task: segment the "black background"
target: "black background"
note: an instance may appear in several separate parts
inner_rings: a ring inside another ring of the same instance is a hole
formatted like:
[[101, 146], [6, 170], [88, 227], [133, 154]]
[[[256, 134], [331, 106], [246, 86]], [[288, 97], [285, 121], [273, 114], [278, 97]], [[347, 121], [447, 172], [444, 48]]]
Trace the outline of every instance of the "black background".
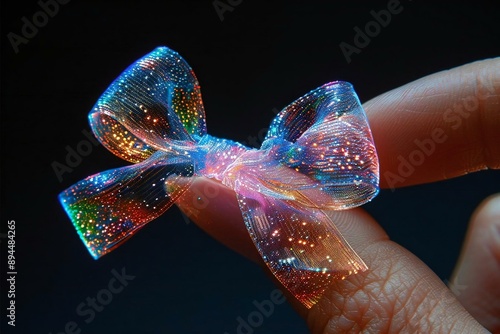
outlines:
[[[86, 114], [110, 82], [134, 61], [162, 44], [179, 52], [193, 68], [201, 84], [209, 134], [247, 142], [269, 124], [274, 115], [273, 108], [280, 109], [310, 90], [335, 79], [352, 82], [362, 102], [420, 77], [476, 60], [497, 56], [500, 50], [500, 14], [492, 3], [477, 1], [464, 4], [441, 3], [429, 5], [419, 1], [401, 1], [403, 10], [347, 64], [339, 46], [342, 41], [353, 44], [355, 26], [362, 27], [372, 19], [369, 11], [387, 9], [387, 0], [369, 3], [322, 1], [243, 1], [220, 19], [211, 1], [122, 1], [96, 2], [75, 0], [60, 6], [59, 12], [15, 53], [7, 37], [9, 31], [20, 35], [23, 15], [30, 19], [40, 8], [35, 0], [2, 2], [2, 184], [1, 227], [5, 234], [7, 220], [16, 220], [17, 314], [15, 329], [6, 326], [5, 266], [2, 266], [2, 329], [9, 333], [60, 333], [68, 321], [76, 321], [83, 333], [236, 333], [238, 315], [245, 318], [255, 309], [251, 301], [268, 299], [274, 286], [259, 267], [214, 241], [192, 223], [187, 224], [176, 207], [147, 226], [122, 247], [96, 262], [89, 256], [57, 200], [58, 193], [88, 175], [126, 164], [99, 145], [59, 182], [51, 166], [54, 161], [64, 163], [67, 144], [74, 149], [84, 137], [81, 131], [89, 128]], [[443, 280], [448, 278], [455, 263], [470, 215], [483, 198], [500, 190], [499, 172], [485, 171], [448, 181], [383, 192], [365, 208], [375, 216], [393, 238], [424, 260]], [[76, 306], [107, 286], [113, 269], [123, 269], [136, 278], [88, 324], [75, 312]], [[302, 333], [308, 331], [305, 322], [286, 304], [282, 304], [254, 333]], [[6, 241], [2, 239], [2, 264], [6, 259]]]

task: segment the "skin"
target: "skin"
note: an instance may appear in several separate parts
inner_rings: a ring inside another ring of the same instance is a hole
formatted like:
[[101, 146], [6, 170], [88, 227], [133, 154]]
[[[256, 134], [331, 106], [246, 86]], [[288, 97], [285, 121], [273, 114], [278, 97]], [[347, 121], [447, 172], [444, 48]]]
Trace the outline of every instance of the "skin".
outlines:
[[[449, 288], [424, 263], [406, 249], [391, 241], [379, 224], [362, 209], [329, 212], [342, 234], [370, 268], [367, 272], [350, 276], [346, 279], [333, 282], [319, 302], [312, 309], [307, 309], [288, 293], [286, 298], [306, 321], [312, 333], [489, 333], [500, 333], [500, 223], [500, 194], [484, 200], [472, 216], [466, 239]], [[379, 156], [382, 188], [394, 188], [438, 181], [485, 169], [500, 169], [500, 57], [476, 62], [425, 77], [376, 97], [363, 105], [367, 113]], [[255, 248], [244, 225], [233, 191], [212, 180], [198, 177], [178, 202], [179, 206], [188, 213], [193, 199], [203, 195], [208, 186], [215, 195], [201, 200], [211, 203], [191, 214], [190, 218], [211, 235], [224, 244], [263, 266], [282, 291], [287, 291], [269, 272]], [[425, 157], [425, 161], [403, 177], [398, 172], [399, 156], [408, 160], [416, 149], [415, 139], [421, 140], [428, 139], [434, 140], [434, 151]], [[400, 176], [397, 182], [391, 181], [388, 172]], [[433, 132], [442, 136], [432, 137]]]

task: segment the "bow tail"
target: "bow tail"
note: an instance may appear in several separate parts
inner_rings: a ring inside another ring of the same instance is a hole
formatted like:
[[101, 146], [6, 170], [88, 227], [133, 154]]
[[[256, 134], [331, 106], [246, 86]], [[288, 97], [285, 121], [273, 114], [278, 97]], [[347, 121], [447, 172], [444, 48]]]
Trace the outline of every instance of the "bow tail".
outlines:
[[[253, 184], [248, 187], [240, 183], [237, 187], [238, 200], [246, 226], [260, 254], [271, 271], [290, 292], [308, 308], [312, 307], [319, 299], [331, 282], [336, 279], [342, 279], [351, 274], [367, 270], [367, 266], [344, 239], [328, 215], [320, 209], [312, 207], [304, 207], [299, 203], [289, 200], [266, 196], [252, 190]], [[246, 179], [243, 183], [259, 181]]]
[[140, 163], [130, 166], [110, 170], [87, 177], [64, 191], [59, 196], [60, 201], [82, 240], [93, 257], [97, 259], [117, 247], [147, 223], [159, 216], [170, 207], [190, 184], [176, 185], [175, 179], [184, 176], [192, 176], [194, 167], [189, 157], [168, 155], [159, 150], [146, 160]]

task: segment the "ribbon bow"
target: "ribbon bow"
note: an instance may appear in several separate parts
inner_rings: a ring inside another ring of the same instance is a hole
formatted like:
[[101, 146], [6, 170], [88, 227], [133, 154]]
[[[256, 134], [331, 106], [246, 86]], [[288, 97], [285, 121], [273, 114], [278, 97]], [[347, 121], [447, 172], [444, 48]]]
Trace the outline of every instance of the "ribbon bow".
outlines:
[[316, 303], [330, 282], [367, 269], [363, 261], [346, 242], [324, 210], [338, 210], [352, 208], [368, 202], [377, 194], [379, 177], [377, 155], [365, 113], [351, 85], [340, 81], [328, 83], [310, 92], [283, 109], [272, 122], [260, 149], [249, 148], [236, 142], [208, 135], [199, 84], [191, 68], [179, 54], [166, 47], [159, 47], [131, 65], [113, 82], [96, 103], [89, 115], [92, 130], [101, 143], [114, 154], [135, 164], [89, 176], [61, 193], [59, 199], [91, 255], [97, 259], [117, 247], [147, 223], [159, 216], [170, 207], [189, 186], [189, 182], [178, 182], [180, 178], [199, 176], [215, 179], [235, 191], [245, 224], [258, 251], [274, 275], [309, 309]]

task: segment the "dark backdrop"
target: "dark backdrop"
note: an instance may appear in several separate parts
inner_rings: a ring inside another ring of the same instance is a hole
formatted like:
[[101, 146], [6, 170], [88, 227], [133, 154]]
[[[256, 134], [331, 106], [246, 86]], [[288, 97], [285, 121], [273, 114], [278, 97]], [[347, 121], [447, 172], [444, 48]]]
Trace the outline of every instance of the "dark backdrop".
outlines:
[[[85, 333], [237, 333], [237, 317], [245, 318], [256, 309], [252, 302], [266, 300], [275, 288], [259, 267], [220, 245], [191, 223], [187, 223], [175, 207], [147, 226], [123, 246], [98, 261], [91, 259], [58, 202], [57, 193], [90, 174], [126, 164], [99, 145], [59, 181], [52, 167], [54, 161], [64, 163], [67, 146], [74, 148], [85, 138], [81, 130], [88, 130], [87, 113], [110, 82], [135, 60], [160, 45], [166, 45], [179, 52], [193, 68], [201, 84], [210, 134], [247, 142], [269, 124], [274, 115], [273, 109], [280, 109], [313, 88], [335, 79], [353, 82], [362, 103], [386, 91], [431, 73], [499, 54], [500, 17], [492, 2], [473, 1], [467, 4], [444, 3], [429, 5], [419, 1], [401, 1], [402, 10], [348, 63], [339, 46], [342, 41], [352, 45], [356, 26], [362, 29], [372, 18], [370, 11], [387, 9], [388, 0], [365, 4], [347, 1], [231, 1], [232, 11], [224, 11], [222, 21], [211, 1], [72, 1], [60, 6], [38, 31], [25, 31], [29, 37], [15, 49], [9, 39], [13, 33], [22, 36], [23, 16], [33, 23], [33, 14], [42, 26], [44, 16], [36, 14], [42, 8], [35, 0], [2, 2], [2, 184], [1, 227], [4, 234], [8, 220], [16, 221], [16, 328], [8, 327], [6, 333], [60, 333], [71, 320]], [[383, 192], [365, 208], [376, 217], [392, 237], [420, 257], [444, 280], [448, 278], [456, 260], [470, 215], [483, 198], [500, 190], [499, 172], [485, 171], [444, 182]], [[88, 324], [76, 312], [77, 306], [107, 287], [115, 269], [136, 277]], [[307, 331], [305, 324], [287, 304], [282, 304], [254, 332], [259, 333], [302, 333]], [[6, 268], [2, 265], [2, 329], [6, 328]], [[2, 238], [2, 264], [6, 263], [6, 241]]]

